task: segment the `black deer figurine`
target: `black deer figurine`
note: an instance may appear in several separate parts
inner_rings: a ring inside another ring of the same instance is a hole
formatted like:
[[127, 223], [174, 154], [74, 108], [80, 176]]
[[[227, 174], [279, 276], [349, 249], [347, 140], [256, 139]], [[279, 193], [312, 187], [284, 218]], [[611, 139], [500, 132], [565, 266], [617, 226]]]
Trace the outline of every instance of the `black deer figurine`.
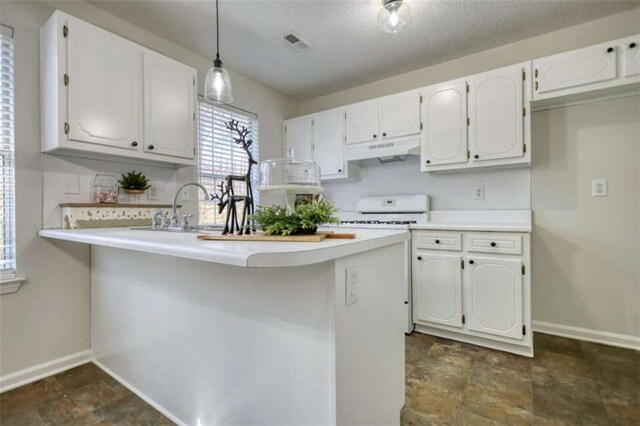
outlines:
[[[230, 233], [234, 233], [239, 235], [248, 234], [256, 231], [255, 226], [251, 218], [255, 211], [252, 185], [251, 181], [252, 167], [258, 163], [253, 157], [251, 150], [253, 139], [247, 139], [250, 132], [246, 127], [239, 128], [239, 121], [233, 119], [224, 124], [227, 129], [238, 134], [233, 139], [236, 144], [241, 146], [247, 154], [248, 160], [247, 172], [243, 175], [230, 175], [226, 176], [225, 181], [220, 183], [219, 188], [219, 194], [212, 198], [218, 201], [218, 210], [220, 214], [226, 207], [227, 211], [223, 235]], [[244, 182], [246, 189], [246, 195], [235, 195], [234, 190], [234, 182]], [[241, 220], [238, 219], [237, 203], [243, 203], [242, 216]]]

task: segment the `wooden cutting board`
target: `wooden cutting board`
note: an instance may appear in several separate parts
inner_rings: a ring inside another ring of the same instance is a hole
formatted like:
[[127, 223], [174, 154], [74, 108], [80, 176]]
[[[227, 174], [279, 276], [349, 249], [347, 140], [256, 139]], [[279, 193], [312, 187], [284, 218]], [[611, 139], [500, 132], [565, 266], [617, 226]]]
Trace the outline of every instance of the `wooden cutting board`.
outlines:
[[354, 239], [356, 234], [350, 233], [319, 232], [311, 235], [290, 235], [286, 236], [274, 235], [267, 235], [260, 233], [245, 235], [237, 235], [229, 234], [225, 235], [217, 234], [201, 234], [196, 237], [200, 240], [227, 241], [254, 241], [287, 242], [320, 242], [326, 239]]

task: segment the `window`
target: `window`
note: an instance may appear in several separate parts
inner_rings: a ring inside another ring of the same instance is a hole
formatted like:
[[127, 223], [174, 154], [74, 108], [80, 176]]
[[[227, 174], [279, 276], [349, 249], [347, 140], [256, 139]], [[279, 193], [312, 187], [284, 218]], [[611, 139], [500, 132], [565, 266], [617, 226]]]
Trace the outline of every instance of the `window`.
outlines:
[[[205, 186], [211, 193], [218, 193], [218, 186], [228, 174], [241, 175], [246, 173], [248, 165], [247, 155], [241, 146], [237, 145], [232, 138], [236, 135], [225, 128], [225, 124], [232, 119], [239, 121], [239, 127], [244, 126], [250, 131], [249, 138], [253, 139], [252, 154], [255, 160], [258, 161], [258, 121], [255, 115], [232, 107], [216, 105], [201, 99], [198, 106], [199, 116], [198, 144], [199, 148], [199, 182]], [[204, 200], [204, 196], [200, 191], [199, 210], [199, 220], [202, 225], [224, 223], [226, 211], [218, 212], [217, 202]], [[251, 180], [253, 188], [254, 204], [258, 204], [258, 166], [253, 165]], [[234, 194], [239, 195], [246, 195], [246, 184], [237, 181], [234, 185]]]
[[0, 24], [0, 141], [0, 251], [0, 280], [7, 280], [16, 278], [15, 239], [15, 219], [14, 204], [15, 200], [14, 155], [14, 89], [13, 30], [9, 27]]

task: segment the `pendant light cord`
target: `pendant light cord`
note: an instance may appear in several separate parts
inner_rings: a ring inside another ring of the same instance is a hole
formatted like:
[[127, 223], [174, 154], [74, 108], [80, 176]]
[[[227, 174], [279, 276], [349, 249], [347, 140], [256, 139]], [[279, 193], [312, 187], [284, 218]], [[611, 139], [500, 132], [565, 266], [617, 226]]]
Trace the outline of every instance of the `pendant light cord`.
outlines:
[[216, 39], [217, 43], [216, 50], [216, 58], [219, 59], [219, 17], [218, 4], [218, 0], [216, 0]]

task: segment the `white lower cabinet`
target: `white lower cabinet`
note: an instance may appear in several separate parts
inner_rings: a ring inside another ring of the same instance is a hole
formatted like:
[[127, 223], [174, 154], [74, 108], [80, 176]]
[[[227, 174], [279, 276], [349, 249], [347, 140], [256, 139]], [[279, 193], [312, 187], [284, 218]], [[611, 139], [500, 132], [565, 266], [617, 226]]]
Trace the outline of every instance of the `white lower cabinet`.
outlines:
[[[455, 233], [438, 231], [412, 231], [413, 257], [412, 267], [413, 319], [416, 331], [462, 341], [527, 356], [533, 356], [531, 325], [530, 297], [530, 279], [528, 268], [530, 261], [530, 235], [526, 233], [470, 232]], [[431, 241], [442, 242], [444, 237], [461, 234], [460, 244], [445, 246], [426, 244]], [[516, 241], [517, 249], [505, 250], [505, 246], [512, 247]]]
[[467, 330], [520, 340], [524, 337], [522, 328], [524, 316], [522, 302], [523, 298], [522, 277], [522, 260], [517, 260], [493, 258], [482, 258], [474, 257], [467, 260], [468, 265], [465, 280], [465, 304], [467, 315]]
[[424, 254], [419, 251], [416, 257], [416, 265], [414, 278], [416, 285], [413, 301], [414, 305], [414, 319], [422, 321], [462, 328], [462, 272], [460, 267], [462, 259], [460, 255], [442, 254]]

